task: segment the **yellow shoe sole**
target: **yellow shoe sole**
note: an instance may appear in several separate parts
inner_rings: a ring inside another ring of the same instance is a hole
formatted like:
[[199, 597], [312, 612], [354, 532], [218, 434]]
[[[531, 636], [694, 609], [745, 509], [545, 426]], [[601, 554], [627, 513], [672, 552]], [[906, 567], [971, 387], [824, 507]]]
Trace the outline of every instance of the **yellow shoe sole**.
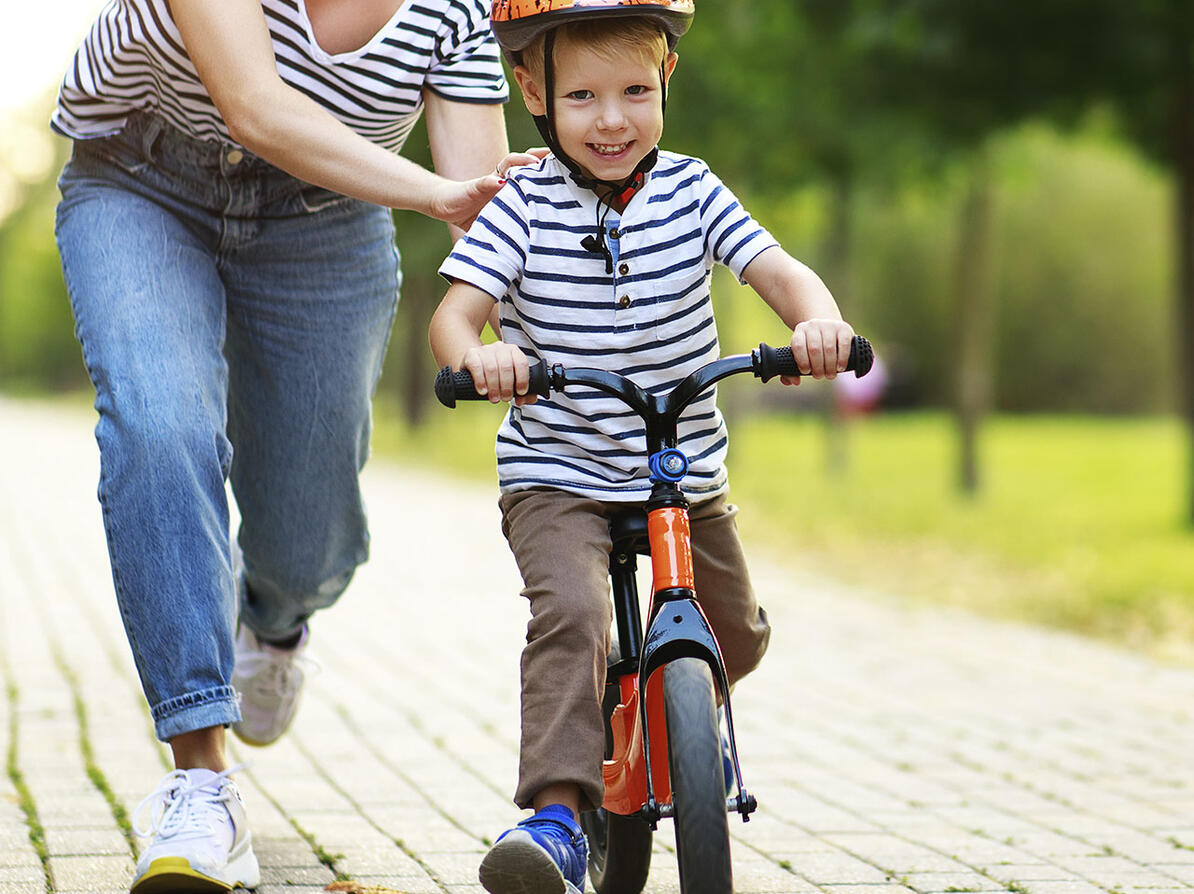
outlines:
[[184, 857], [162, 857], [152, 862], [144, 874], [134, 882], [130, 890], [130, 894], [217, 894], [233, 891], [236, 887], [195, 871]]

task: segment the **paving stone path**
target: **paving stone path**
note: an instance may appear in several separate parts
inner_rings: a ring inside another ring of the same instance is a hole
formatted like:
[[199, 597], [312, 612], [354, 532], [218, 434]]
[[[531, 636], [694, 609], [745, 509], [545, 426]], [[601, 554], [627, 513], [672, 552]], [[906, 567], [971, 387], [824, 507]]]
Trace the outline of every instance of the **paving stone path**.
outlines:
[[[785, 569], [755, 560], [756, 586], [776, 628], [768, 659], [734, 696], [745, 773], [762, 806], [748, 825], [732, 820], [736, 890], [742, 894], [923, 894], [1006, 891], [1022, 894], [1142, 894], [1194, 888], [1194, 674], [1084, 640], [866, 597], [802, 569]], [[521, 816], [510, 801], [517, 755], [517, 662], [525, 621], [516, 572], [498, 532], [494, 493], [375, 460], [364, 479], [374, 534], [374, 555], [340, 603], [313, 623], [313, 651], [319, 662], [294, 731], [269, 749], [235, 749], [264, 877], [259, 894], [344, 890], [477, 894], [476, 867], [491, 838]], [[114, 894], [128, 890], [137, 843], [128, 830], [131, 813], [168, 769], [165, 750], [155, 742], [115, 606], [95, 492], [98, 465], [89, 412], [0, 398], [0, 759], [0, 890], [6, 894]], [[670, 826], [660, 824], [648, 892], [678, 893]]]

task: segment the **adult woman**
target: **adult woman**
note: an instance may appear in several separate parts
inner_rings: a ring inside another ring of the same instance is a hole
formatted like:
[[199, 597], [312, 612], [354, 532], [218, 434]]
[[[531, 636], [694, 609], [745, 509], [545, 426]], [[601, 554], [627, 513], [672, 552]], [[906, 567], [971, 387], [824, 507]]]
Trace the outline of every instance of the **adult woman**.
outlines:
[[[500, 171], [528, 157], [508, 155], [500, 105], [508, 94], [489, 28], [487, 3], [464, 0], [110, 0], [64, 79], [52, 126], [76, 142], [62, 180], [56, 233], [85, 363], [96, 387], [103, 512], [118, 602], [158, 736], [172, 746], [176, 768], [144, 803], [153, 818], [132, 890], [221, 890], [258, 880], [244, 813], [225, 759], [225, 725], [256, 745], [274, 740], [293, 717], [302, 675], [294, 660], [307, 641], [307, 617], [334, 602], [367, 554], [368, 537], [356, 478], [368, 451], [369, 406], [396, 304], [399, 265], [388, 208], [408, 208], [462, 227], [501, 186]], [[436, 174], [395, 154], [424, 108]], [[230, 476], [240, 512], [241, 569], [233, 570], [224, 482]]]

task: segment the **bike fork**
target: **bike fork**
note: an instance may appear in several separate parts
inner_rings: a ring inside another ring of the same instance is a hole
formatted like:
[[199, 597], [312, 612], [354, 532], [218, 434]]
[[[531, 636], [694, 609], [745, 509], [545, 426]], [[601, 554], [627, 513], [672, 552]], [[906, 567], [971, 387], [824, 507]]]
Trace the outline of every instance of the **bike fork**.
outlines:
[[655, 505], [648, 504], [648, 532], [653, 578], [650, 622], [643, 642], [638, 671], [640, 691], [639, 705], [646, 773], [647, 799], [639, 814], [655, 829], [660, 817], [672, 815], [672, 805], [659, 803], [655, 795], [651, 763], [650, 728], [647, 705], [648, 684], [652, 676], [669, 662], [682, 657], [699, 658], [707, 663], [723, 702], [737, 795], [727, 799], [727, 810], [737, 811], [745, 822], [757, 806], [757, 800], [747, 792], [743, 783], [737, 750], [727, 674], [716, 638], [696, 599], [692, 570], [691, 537], [686, 500], [666, 499]]
[[659, 603], [647, 633], [640, 661], [640, 720], [644, 741], [643, 752], [646, 766], [647, 800], [640, 812], [641, 817], [655, 829], [659, 818], [673, 816], [673, 806], [656, 800], [651, 764], [651, 726], [648, 720], [647, 697], [647, 681], [666, 664], [681, 657], [695, 657], [707, 662], [723, 701], [734, 777], [738, 794], [726, 799], [727, 810], [738, 812], [746, 823], [757, 806], [757, 800], [744, 787], [737, 749], [728, 682], [724, 666], [716, 640], [697, 602], [693, 598], [673, 597]]

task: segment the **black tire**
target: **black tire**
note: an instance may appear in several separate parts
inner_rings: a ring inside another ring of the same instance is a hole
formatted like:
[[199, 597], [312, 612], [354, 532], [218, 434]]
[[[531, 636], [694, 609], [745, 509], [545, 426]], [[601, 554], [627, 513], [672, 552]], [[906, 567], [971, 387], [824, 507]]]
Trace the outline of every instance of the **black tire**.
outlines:
[[639, 894], [645, 886], [650, 866], [652, 843], [652, 830], [646, 822], [637, 817], [609, 813], [603, 809], [581, 813], [580, 824], [588, 840], [589, 850], [588, 873], [596, 894]]
[[669, 663], [664, 668], [663, 686], [668, 737], [669, 764], [675, 814], [674, 818], [681, 893], [686, 894], [732, 894], [733, 889], [724, 774], [712, 676], [708, 664], [701, 659], [685, 657]]

